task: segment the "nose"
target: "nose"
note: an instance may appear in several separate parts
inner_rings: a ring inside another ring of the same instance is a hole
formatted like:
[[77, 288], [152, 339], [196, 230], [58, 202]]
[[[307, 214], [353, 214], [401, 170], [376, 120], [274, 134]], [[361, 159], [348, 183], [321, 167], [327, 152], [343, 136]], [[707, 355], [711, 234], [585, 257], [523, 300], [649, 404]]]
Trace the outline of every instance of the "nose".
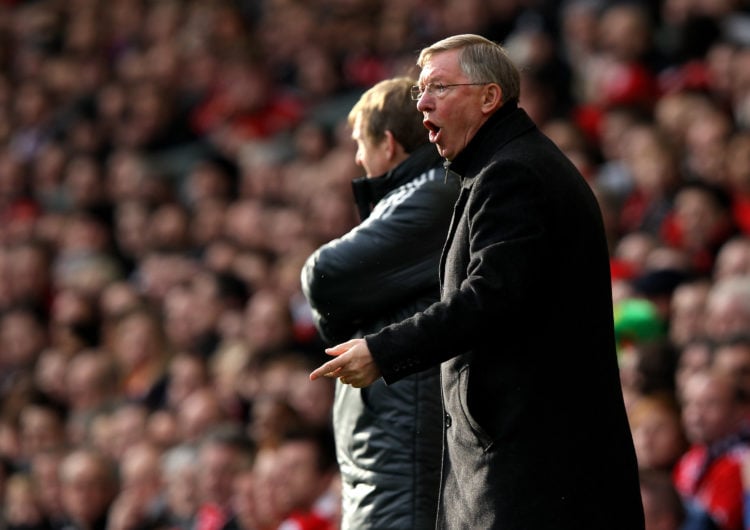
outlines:
[[421, 112], [431, 109], [433, 105], [432, 99], [429, 93], [426, 90], [416, 102], [417, 109]]

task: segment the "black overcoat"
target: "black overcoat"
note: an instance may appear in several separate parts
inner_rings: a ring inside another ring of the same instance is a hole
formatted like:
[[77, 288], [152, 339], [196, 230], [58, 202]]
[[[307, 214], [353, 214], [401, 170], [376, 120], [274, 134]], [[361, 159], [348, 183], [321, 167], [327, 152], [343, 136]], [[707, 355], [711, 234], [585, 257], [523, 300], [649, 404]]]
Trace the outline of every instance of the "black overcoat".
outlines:
[[365, 338], [387, 383], [440, 362], [445, 415], [445, 444], [438, 527], [516, 530], [642, 530], [643, 518], [634, 449], [623, 402], [616, 357], [608, 254], [600, 209], [586, 181], [558, 148], [538, 130], [527, 114], [512, 101], [501, 107], [446, 169], [459, 174], [462, 185], [441, 262], [441, 301], [411, 318]]

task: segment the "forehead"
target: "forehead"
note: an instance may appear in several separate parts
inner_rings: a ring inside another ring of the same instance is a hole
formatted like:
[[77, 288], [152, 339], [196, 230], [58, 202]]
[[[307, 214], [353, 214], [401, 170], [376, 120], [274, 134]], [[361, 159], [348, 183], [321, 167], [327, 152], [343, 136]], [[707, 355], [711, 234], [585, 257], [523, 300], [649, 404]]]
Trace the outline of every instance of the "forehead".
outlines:
[[463, 75], [458, 60], [460, 50], [451, 50], [439, 52], [432, 55], [426, 60], [422, 68], [419, 78], [420, 82], [424, 83], [444, 80], [449, 79], [453, 81], [460, 79]]
[[700, 400], [706, 400], [731, 401], [731, 387], [722, 379], [710, 376], [706, 374], [695, 374], [686, 382], [684, 395], [687, 399]]

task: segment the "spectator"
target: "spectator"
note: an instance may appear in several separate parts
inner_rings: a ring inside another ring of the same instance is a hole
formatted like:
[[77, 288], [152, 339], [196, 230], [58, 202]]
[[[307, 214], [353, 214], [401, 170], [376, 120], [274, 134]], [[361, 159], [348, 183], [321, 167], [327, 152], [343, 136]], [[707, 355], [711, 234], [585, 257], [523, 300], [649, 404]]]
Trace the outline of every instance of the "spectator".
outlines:
[[67, 359], [86, 349], [94, 347], [98, 344], [100, 327], [97, 311], [93, 300], [95, 296], [91, 296], [82, 289], [72, 286], [67, 288], [61, 288], [54, 296], [50, 310], [49, 340], [52, 347], [62, 351]]
[[710, 340], [704, 337], [699, 337], [685, 344], [680, 351], [678, 357], [675, 378], [676, 392], [677, 396], [681, 401], [687, 380], [696, 373], [702, 372], [710, 366], [712, 361], [714, 343]]
[[136, 446], [144, 440], [147, 432], [149, 409], [143, 404], [137, 402], [124, 400], [118, 403], [110, 412], [106, 413], [108, 428], [107, 438], [99, 441], [104, 443], [99, 447], [118, 462], [131, 447]]
[[716, 256], [720, 248], [736, 231], [731, 217], [730, 200], [722, 188], [703, 181], [685, 182], [675, 193], [672, 211], [665, 219], [662, 228], [662, 239], [668, 244], [683, 249], [690, 258], [690, 271], [698, 275], [709, 275], [713, 269]]
[[197, 485], [197, 449], [191, 444], [182, 444], [175, 446], [164, 453], [160, 464], [160, 468], [163, 479], [163, 492], [165, 505], [164, 522], [167, 526], [182, 530], [187, 530], [191, 529], [192, 520], [198, 510]]
[[309, 382], [308, 374], [314, 365], [313, 360], [302, 364], [290, 374], [288, 401], [291, 406], [297, 413], [305, 424], [318, 428], [323, 428], [331, 425], [331, 415], [335, 392], [335, 384], [329, 380], [325, 380], [314, 382]]
[[750, 277], [740, 277], [734, 278], [730, 277], [719, 281], [714, 284], [708, 296], [705, 315], [706, 335], [717, 342], [734, 334], [746, 332], [750, 327]]
[[74, 450], [66, 456], [60, 465], [60, 471], [62, 494], [62, 500], [66, 522], [64, 528], [74, 528], [78, 530], [106, 530], [111, 505], [119, 489], [119, 484], [117, 478], [117, 466], [110, 458], [95, 450], [80, 448]]
[[706, 300], [711, 287], [711, 282], [706, 280], [696, 280], [694, 281], [684, 282], [676, 287], [671, 295], [669, 314], [669, 338], [672, 344], [679, 348], [683, 347], [688, 343], [703, 336], [705, 332], [704, 316]]
[[282, 397], [271, 394], [262, 394], [254, 398], [247, 425], [247, 432], [251, 439], [260, 447], [276, 447], [286, 432], [301, 428], [303, 422], [296, 410]]
[[67, 402], [67, 390], [65, 380], [68, 360], [62, 352], [54, 348], [45, 348], [40, 354], [34, 368], [34, 385], [40, 392], [46, 395], [51, 399], [60, 402]]
[[686, 526], [700, 528], [715, 527], [724, 530], [743, 528], [743, 494], [741, 478], [741, 462], [748, 449], [746, 434], [742, 429], [746, 404], [744, 399], [739, 393], [733, 378], [715, 371], [704, 371], [693, 375], [687, 381], [684, 388], [682, 417], [685, 431], [691, 446], [678, 462], [674, 471], [675, 485], [686, 506]]
[[32, 367], [47, 344], [47, 336], [42, 315], [35, 311], [31, 307], [19, 306], [8, 309], [0, 315], [0, 357], [0, 365], [3, 373], [1, 379], [8, 380], [14, 376], [27, 372]]
[[210, 381], [206, 360], [199, 355], [185, 352], [179, 352], [172, 357], [169, 364], [167, 375], [165, 394], [165, 407], [172, 412], [180, 409], [183, 402], [192, 394], [209, 385]]
[[[597, 189], [613, 197], [613, 201], [619, 210], [629, 194], [633, 192], [636, 184], [633, 180], [633, 175], [626, 158], [627, 154], [627, 146], [626, 141], [631, 131], [650, 123], [644, 114], [631, 106], [625, 105], [614, 105], [607, 108], [603, 113], [598, 126], [596, 137], [590, 140], [601, 154], [602, 160], [597, 169], [594, 180]], [[629, 234], [621, 232], [618, 224], [617, 236], [625, 238]]]
[[32, 528], [39, 530], [46, 530], [51, 527], [46, 519], [37, 497], [33, 482], [28, 475], [17, 473], [10, 476], [7, 480], [3, 505], [2, 520], [3, 527], [9, 530]]
[[727, 187], [732, 199], [732, 215], [735, 223], [745, 235], [750, 235], [750, 162], [750, 133], [741, 131], [733, 134], [729, 140], [726, 147], [725, 168]]
[[223, 341], [214, 353], [209, 361], [209, 383], [216, 393], [222, 408], [229, 417], [236, 421], [241, 421], [247, 418], [248, 404], [243, 393], [245, 368], [253, 362], [252, 352], [245, 342], [232, 338]]
[[222, 530], [249, 530], [257, 528], [265, 528], [260, 519], [259, 514], [259, 510], [256, 499], [257, 495], [257, 486], [255, 477], [252, 468], [238, 470], [236, 477], [234, 478], [232, 498], [231, 502], [233, 517], [224, 525]]
[[282, 511], [287, 515], [279, 527], [300, 530], [332, 530], [335, 524], [319, 511], [318, 503], [322, 501], [333, 477], [336, 468], [333, 436], [326, 428], [312, 433], [289, 433], [280, 443], [277, 450], [277, 457]]
[[141, 442], [127, 449], [123, 455], [119, 466], [120, 490], [113, 502], [108, 520], [108, 528], [112, 530], [135, 530], [146, 527], [157, 527], [163, 524], [168, 524], [165, 520], [166, 506], [163, 496], [161, 468], [160, 469], [161, 450], [147, 442]]
[[[282, 483], [278, 480], [279, 471], [278, 448], [266, 445], [259, 448], [255, 461], [252, 467], [252, 479], [253, 483], [251, 488], [242, 488], [247, 485], [247, 471], [241, 469], [238, 474], [239, 483], [235, 483], [234, 504], [238, 507], [237, 515], [243, 518], [236, 521], [241, 525], [250, 522], [256, 522], [260, 528], [279, 528], [285, 517], [284, 506], [281, 497], [282, 493], [281, 489]], [[254, 510], [254, 514], [246, 513], [247, 509]], [[240, 526], [241, 530], [249, 530]], [[252, 517], [252, 521], [248, 520]]]
[[685, 134], [685, 167], [688, 178], [697, 179], [709, 184], [725, 185], [726, 181], [725, 168], [725, 155], [728, 143], [733, 131], [734, 124], [729, 115], [717, 104], [713, 103], [704, 107], [688, 124]]
[[99, 413], [111, 411], [115, 405], [120, 396], [117, 391], [118, 381], [118, 373], [113, 359], [105, 351], [89, 349], [82, 351], [69, 361], [65, 376], [65, 389], [66, 403], [69, 409], [68, 428], [68, 434], [77, 444], [88, 438], [92, 419]]
[[714, 265], [713, 276], [718, 281], [730, 276], [750, 276], [750, 236], [738, 235], [725, 242], [718, 251]]
[[596, 48], [587, 50], [584, 63], [576, 65], [580, 78], [581, 102], [575, 112], [585, 129], [595, 134], [603, 110], [611, 106], [626, 105], [649, 111], [658, 97], [656, 70], [659, 66], [654, 59], [655, 53], [651, 20], [645, 7], [637, 4], [604, 4], [596, 20]]
[[194, 518], [194, 527], [198, 530], [220, 530], [232, 516], [231, 503], [233, 482], [238, 470], [251, 465], [254, 457], [254, 448], [250, 441], [236, 429], [220, 427], [207, 433], [201, 441], [198, 453], [198, 508]]
[[163, 401], [163, 387], [168, 359], [170, 354], [161, 323], [154, 313], [143, 308], [138, 308], [120, 317], [111, 349], [121, 376], [120, 384], [124, 396], [128, 399], [140, 401], [152, 408], [158, 407]]
[[645, 471], [640, 472], [641, 495], [643, 500], [645, 519], [645, 530], [681, 530], [685, 517], [685, 510], [682, 501], [674, 487], [668, 472], [660, 471]]
[[744, 333], [730, 337], [723, 341], [716, 343], [713, 350], [712, 367], [729, 375], [733, 378], [738, 389], [747, 398], [750, 394], [750, 335]]
[[180, 439], [185, 442], [196, 443], [209, 432], [225, 421], [226, 415], [216, 392], [210, 385], [194, 390], [180, 403], [176, 412]]
[[624, 201], [620, 215], [620, 233], [629, 233], [635, 231], [644, 231], [658, 237], [663, 221], [670, 209], [672, 197], [680, 179], [678, 160], [672, 144], [657, 127], [651, 124], [643, 124], [629, 129], [624, 139], [624, 148], [623, 159], [633, 178], [633, 188]]
[[19, 433], [23, 457], [26, 468], [37, 454], [62, 448], [66, 445], [66, 410], [62, 405], [49, 400], [42, 396], [28, 401], [19, 412]]
[[248, 300], [245, 310], [245, 326], [244, 337], [251, 348], [260, 354], [264, 353], [281, 352], [285, 350], [292, 349], [296, 346], [293, 331], [291, 311], [286, 300], [278, 293], [271, 289], [266, 289], [257, 292]]
[[65, 520], [62, 496], [60, 466], [66, 454], [66, 449], [58, 448], [53, 450], [40, 452], [34, 455], [30, 461], [29, 472], [40, 508], [45, 518], [50, 524], [52, 528], [60, 528]]
[[53, 280], [51, 267], [53, 256], [50, 250], [44, 242], [31, 239], [18, 242], [7, 249], [8, 267], [6, 280], [8, 284], [10, 304], [17, 304], [28, 305], [43, 311], [49, 309], [53, 286]]
[[674, 466], [687, 448], [687, 444], [680, 417], [680, 410], [671, 393], [663, 392], [641, 397], [634, 403], [629, 412], [633, 437], [639, 468], [642, 474], [645, 470], [656, 470], [660, 472], [671, 473]]

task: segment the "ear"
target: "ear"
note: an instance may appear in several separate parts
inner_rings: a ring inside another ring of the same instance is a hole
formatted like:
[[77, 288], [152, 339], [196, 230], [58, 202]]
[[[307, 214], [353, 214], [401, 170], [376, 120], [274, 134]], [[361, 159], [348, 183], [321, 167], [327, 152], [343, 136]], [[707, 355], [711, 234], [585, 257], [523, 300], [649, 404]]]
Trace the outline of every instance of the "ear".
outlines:
[[384, 134], [383, 144], [382, 147], [386, 155], [387, 160], [391, 161], [398, 157], [403, 149], [399, 142], [395, 138], [390, 130], [386, 130]]
[[482, 111], [487, 114], [492, 113], [504, 103], [502, 91], [501, 87], [495, 83], [490, 83], [484, 87], [482, 94]]

